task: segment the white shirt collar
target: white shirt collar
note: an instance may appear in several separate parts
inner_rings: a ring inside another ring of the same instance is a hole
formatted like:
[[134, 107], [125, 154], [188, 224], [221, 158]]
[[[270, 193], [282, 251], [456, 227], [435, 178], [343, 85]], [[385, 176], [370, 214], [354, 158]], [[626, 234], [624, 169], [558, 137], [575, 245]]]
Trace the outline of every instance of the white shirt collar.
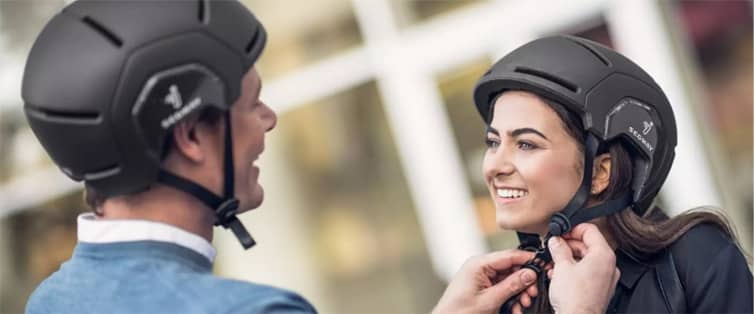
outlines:
[[205, 239], [197, 235], [168, 224], [158, 222], [143, 220], [111, 219], [97, 219], [93, 213], [85, 213], [78, 216], [78, 240], [82, 242], [95, 243], [107, 243], [141, 241], [148, 240], [166, 242], [182, 246], [192, 250], [204, 256], [211, 262], [213, 262], [216, 252], [215, 248]]

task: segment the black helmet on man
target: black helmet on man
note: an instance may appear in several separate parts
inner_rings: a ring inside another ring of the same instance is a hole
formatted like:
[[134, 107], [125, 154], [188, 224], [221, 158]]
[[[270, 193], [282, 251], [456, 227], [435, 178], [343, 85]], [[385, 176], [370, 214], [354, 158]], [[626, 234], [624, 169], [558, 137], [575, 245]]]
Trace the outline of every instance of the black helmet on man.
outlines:
[[57, 166], [72, 179], [81, 181], [104, 197], [128, 194], [144, 190], [158, 180], [190, 193], [215, 210], [218, 224], [232, 228], [246, 248], [255, 243], [235, 216], [238, 204], [233, 195], [233, 171], [230, 126], [226, 127], [225, 172], [225, 195], [218, 196], [199, 185], [159, 169], [167, 136], [172, 133], [172, 126], [191, 113], [212, 107], [225, 111], [228, 124], [229, 107], [239, 97], [242, 77], [254, 64], [263, 50], [266, 40], [265, 28], [240, 2], [233, 1], [95, 1], [80, 0], [66, 7], [46, 25], [31, 49], [23, 78], [22, 91], [25, 112], [34, 133]]

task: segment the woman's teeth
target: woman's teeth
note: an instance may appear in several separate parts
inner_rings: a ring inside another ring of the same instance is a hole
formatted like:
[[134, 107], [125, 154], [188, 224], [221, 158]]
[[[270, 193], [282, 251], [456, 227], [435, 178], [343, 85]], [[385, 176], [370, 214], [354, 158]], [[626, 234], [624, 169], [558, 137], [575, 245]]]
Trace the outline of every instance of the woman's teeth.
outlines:
[[528, 195], [528, 192], [523, 190], [513, 189], [496, 189], [497, 194], [499, 197], [506, 198], [519, 198]]

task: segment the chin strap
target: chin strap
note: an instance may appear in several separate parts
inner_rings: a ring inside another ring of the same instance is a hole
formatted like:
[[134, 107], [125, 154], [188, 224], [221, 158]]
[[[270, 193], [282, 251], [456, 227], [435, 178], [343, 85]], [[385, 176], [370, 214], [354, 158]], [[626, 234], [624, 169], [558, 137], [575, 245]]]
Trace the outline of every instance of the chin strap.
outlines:
[[[584, 160], [584, 175], [580, 187], [564, 209], [553, 215], [548, 226], [548, 232], [542, 242], [538, 234], [517, 232], [520, 244], [518, 249], [536, 252], [535, 256], [522, 267], [532, 269], [536, 273], [538, 280], [544, 280], [546, 285], [550, 281], [543, 275], [545, 266], [552, 261], [547, 241], [553, 236], [560, 236], [570, 231], [572, 227], [599, 217], [608, 216], [632, 205], [633, 201], [630, 191], [617, 198], [589, 208], [584, 208], [589, 196], [591, 189], [593, 163], [599, 146], [599, 140], [592, 134], [587, 132]], [[506, 301], [498, 313], [512, 313], [512, 308], [518, 301], [518, 295]]]
[[579, 189], [563, 210], [552, 216], [548, 228], [548, 232], [546, 239], [552, 236], [560, 236], [570, 231], [573, 226], [589, 221], [595, 218], [611, 215], [633, 204], [632, 193], [628, 191], [619, 197], [589, 208], [584, 208], [589, 196], [591, 189], [593, 163], [596, 156], [599, 145], [599, 139], [591, 133], [587, 132], [587, 136], [585, 146], [584, 175]]
[[234, 170], [232, 144], [231, 121], [230, 112], [226, 111], [225, 116], [226, 124], [225, 133], [224, 166], [224, 197], [219, 196], [200, 185], [162, 169], [159, 172], [157, 181], [173, 187], [195, 197], [215, 212], [215, 226], [222, 226], [226, 229], [230, 228], [241, 244], [246, 249], [253, 247], [256, 243], [239, 219], [236, 216], [240, 202], [234, 197]]

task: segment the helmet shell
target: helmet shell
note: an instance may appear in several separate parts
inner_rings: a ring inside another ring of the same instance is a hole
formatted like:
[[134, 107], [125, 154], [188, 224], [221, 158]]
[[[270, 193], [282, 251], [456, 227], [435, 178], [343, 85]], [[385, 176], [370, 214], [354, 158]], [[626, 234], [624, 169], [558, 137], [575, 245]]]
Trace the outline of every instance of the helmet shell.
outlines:
[[[27, 61], [22, 84], [25, 114], [33, 131], [56, 165], [73, 180], [82, 181], [105, 197], [136, 192], [147, 188], [157, 177], [165, 138], [172, 130], [172, 125], [194, 112], [211, 106], [225, 111], [239, 97], [242, 78], [260, 56], [266, 41], [266, 33], [262, 25], [250, 11], [237, 1], [95, 1], [79, 0], [65, 8], [48, 22], [34, 43]], [[168, 127], [161, 127], [162, 121], [172, 117]], [[189, 109], [191, 100], [201, 99]]]

